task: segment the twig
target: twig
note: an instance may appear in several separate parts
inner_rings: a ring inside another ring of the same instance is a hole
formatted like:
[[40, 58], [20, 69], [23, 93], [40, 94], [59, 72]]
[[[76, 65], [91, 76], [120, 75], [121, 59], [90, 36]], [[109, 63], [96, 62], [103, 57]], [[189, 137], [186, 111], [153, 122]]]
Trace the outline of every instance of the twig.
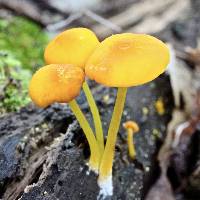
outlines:
[[87, 9], [83, 11], [85, 15], [91, 18], [99, 23], [104, 26], [116, 32], [121, 32], [122, 30], [123, 29], [119, 26], [111, 22], [111, 21], [104, 18], [99, 15], [98, 15], [95, 13]]
[[67, 27], [69, 24], [78, 19], [84, 14], [80, 12], [78, 13], [73, 13], [66, 19], [58, 22], [54, 24], [47, 25], [46, 29], [49, 31], [55, 31], [65, 28], [63, 27]]
[[115, 32], [120, 32], [123, 30], [120, 27], [114, 24], [108, 20], [97, 14], [92, 11], [88, 10], [89, 9], [85, 9], [79, 12], [72, 13], [67, 19], [61, 21], [54, 24], [48, 25], [47, 28], [48, 31], [56, 31], [62, 29], [66, 27], [75, 20], [79, 19], [81, 17], [84, 15], [88, 17], [102, 25]]

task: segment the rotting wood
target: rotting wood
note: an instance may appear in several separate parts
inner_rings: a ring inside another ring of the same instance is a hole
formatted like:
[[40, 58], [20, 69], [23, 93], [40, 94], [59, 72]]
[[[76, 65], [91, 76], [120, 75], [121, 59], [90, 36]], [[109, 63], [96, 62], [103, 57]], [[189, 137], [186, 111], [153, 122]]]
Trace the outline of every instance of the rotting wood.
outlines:
[[22, 180], [14, 180], [9, 184], [3, 197], [3, 199], [7, 200], [11, 200], [16, 199], [17, 196], [18, 198], [23, 191], [24, 191], [25, 187], [31, 183], [34, 179], [36, 179], [39, 175], [38, 173], [42, 170], [42, 166], [46, 159], [47, 155], [46, 156], [47, 151], [44, 147], [43, 149], [39, 149], [38, 152], [32, 155], [26, 165], [29, 166], [25, 172], [24, 176], [23, 176]]

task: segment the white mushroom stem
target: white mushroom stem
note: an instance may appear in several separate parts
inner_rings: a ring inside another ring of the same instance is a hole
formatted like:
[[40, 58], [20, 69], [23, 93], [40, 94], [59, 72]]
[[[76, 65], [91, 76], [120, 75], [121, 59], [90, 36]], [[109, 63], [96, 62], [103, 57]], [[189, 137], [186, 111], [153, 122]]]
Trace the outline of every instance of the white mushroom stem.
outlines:
[[[106, 185], [105, 183], [106, 181], [110, 181], [110, 177], [112, 177], [112, 169], [114, 157], [115, 149], [115, 145], [120, 124], [121, 118], [123, 111], [124, 106], [126, 98], [127, 88], [118, 88], [118, 90], [116, 100], [112, 117], [109, 128], [108, 133], [107, 140], [104, 152], [102, 158], [99, 171], [99, 186]], [[105, 184], [100, 184], [103, 183]]]

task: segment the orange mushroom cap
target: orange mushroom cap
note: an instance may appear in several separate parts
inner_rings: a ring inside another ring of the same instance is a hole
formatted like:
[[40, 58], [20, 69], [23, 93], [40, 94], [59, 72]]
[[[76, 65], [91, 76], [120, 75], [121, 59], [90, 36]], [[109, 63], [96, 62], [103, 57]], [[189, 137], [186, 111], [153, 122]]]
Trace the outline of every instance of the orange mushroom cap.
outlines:
[[134, 133], [139, 131], [139, 127], [137, 123], [133, 121], [128, 121], [124, 123], [123, 126], [125, 129], [129, 129], [129, 128], [133, 130]]
[[169, 61], [169, 51], [167, 46], [161, 41], [150, 35], [140, 34], [125, 33], [123, 34], [119, 34], [113, 35], [104, 40], [95, 50], [89, 58], [85, 68], [85, 72], [88, 77], [92, 79], [101, 84], [112, 87], [127, 87], [139, 85], [150, 81], [154, 79], [163, 73]]
[[85, 67], [85, 63], [88, 58], [97, 46], [99, 42], [95, 34], [90, 30], [86, 28], [72, 28], [61, 33], [51, 41], [48, 45], [45, 50], [44, 57], [47, 64], [74, 64], [79, 67], [83, 68]]
[[56, 64], [52, 64], [43, 67], [38, 70], [33, 76], [29, 86], [29, 93], [34, 103], [40, 107], [45, 107], [55, 102], [61, 103], [65, 103], [69, 102], [79, 95], [84, 79], [84, 73], [82, 69], [78, 67], [71, 65], [65, 65], [61, 64], [57, 65]]

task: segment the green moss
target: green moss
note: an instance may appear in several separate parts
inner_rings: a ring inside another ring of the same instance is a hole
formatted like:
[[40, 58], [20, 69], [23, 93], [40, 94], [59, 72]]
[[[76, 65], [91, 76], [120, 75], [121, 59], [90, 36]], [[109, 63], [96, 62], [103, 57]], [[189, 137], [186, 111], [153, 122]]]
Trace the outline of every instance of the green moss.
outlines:
[[0, 49], [8, 50], [11, 51], [16, 58], [17, 59], [21, 61], [23, 68], [34, 70], [37, 67], [43, 65], [43, 56], [44, 48], [47, 43], [48, 39], [47, 35], [43, 32], [39, 26], [28, 20], [21, 17], [14, 17], [9, 21], [1, 20], [0, 18]]
[[30, 21], [20, 17], [15, 17], [8, 21], [0, 19], [0, 113], [8, 112], [17, 110], [21, 107], [27, 105], [30, 101], [28, 94], [28, 86], [31, 76], [35, 69], [43, 65], [43, 54], [44, 48], [47, 43], [48, 39], [47, 35], [43, 32], [39, 26]]
[[14, 57], [11, 52], [5, 51], [0, 51], [0, 104], [0, 113], [8, 112], [17, 110], [21, 107], [26, 105], [30, 100], [29, 96], [28, 95], [28, 84], [31, 77], [31, 71], [26, 69], [22, 68], [21, 62]]

